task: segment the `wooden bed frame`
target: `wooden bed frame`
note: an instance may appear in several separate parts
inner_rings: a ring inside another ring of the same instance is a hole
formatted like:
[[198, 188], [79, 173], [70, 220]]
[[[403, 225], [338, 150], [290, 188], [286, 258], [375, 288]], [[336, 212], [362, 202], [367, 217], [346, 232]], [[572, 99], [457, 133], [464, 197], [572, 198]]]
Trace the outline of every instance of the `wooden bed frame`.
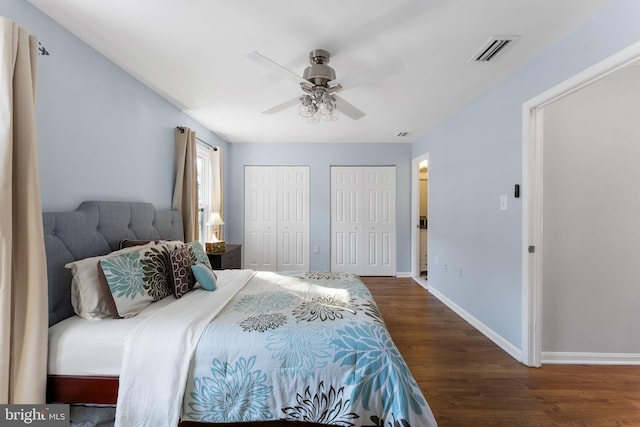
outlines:
[[47, 380], [47, 402], [52, 403], [84, 404], [86, 403], [106, 405], [116, 405], [117, 401], [119, 378], [110, 376], [77, 376], [55, 375], [48, 375]]

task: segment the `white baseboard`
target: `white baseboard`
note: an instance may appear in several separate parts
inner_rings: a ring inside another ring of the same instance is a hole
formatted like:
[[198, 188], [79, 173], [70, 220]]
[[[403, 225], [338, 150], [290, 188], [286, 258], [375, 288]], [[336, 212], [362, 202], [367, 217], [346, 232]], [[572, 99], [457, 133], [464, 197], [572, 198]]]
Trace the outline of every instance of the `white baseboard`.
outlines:
[[404, 278], [413, 277], [412, 273], [410, 272], [397, 272], [396, 275], [396, 277], [400, 278]]
[[424, 288], [424, 289], [429, 290], [428, 284], [427, 280], [421, 277], [415, 277], [414, 275], [413, 279], [414, 281]]
[[640, 354], [626, 353], [600, 353], [578, 352], [542, 352], [540, 361], [544, 364], [585, 364], [608, 365], [640, 365]]
[[522, 351], [505, 339], [500, 335], [459, 306], [437, 290], [430, 286], [427, 290], [457, 314], [497, 345], [503, 350], [519, 362], [522, 362]]

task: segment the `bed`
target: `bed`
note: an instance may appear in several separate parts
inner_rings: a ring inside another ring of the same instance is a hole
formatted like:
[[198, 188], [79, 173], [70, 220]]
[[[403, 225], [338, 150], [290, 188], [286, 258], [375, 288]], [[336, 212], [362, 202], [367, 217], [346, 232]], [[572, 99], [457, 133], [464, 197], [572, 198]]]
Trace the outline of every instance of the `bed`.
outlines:
[[64, 265], [93, 257], [109, 254], [118, 249], [122, 240], [183, 240], [180, 212], [158, 210], [148, 203], [84, 201], [76, 211], [43, 214], [50, 300], [48, 402], [118, 405], [116, 425], [177, 425], [179, 420], [203, 423], [253, 422], [278, 420], [333, 425], [436, 426], [429, 407], [390, 336], [370, 292], [355, 275], [324, 272], [254, 272], [250, 270], [217, 271], [215, 292], [197, 288], [177, 298], [171, 295], [149, 304], [136, 315], [122, 319], [88, 320], [77, 316], [71, 303], [72, 274]]

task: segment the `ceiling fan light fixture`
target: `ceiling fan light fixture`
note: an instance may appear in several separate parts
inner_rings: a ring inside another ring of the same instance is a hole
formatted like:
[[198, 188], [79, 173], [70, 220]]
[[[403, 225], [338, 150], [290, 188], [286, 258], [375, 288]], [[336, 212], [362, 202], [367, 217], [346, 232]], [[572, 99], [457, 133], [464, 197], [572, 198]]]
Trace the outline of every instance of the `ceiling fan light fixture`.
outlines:
[[317, 108], [312, 99], [310, 95], [304, 95], [300, 97], [299, 112], [300, 116], [307, 118], [309, 118], [316, 114]]

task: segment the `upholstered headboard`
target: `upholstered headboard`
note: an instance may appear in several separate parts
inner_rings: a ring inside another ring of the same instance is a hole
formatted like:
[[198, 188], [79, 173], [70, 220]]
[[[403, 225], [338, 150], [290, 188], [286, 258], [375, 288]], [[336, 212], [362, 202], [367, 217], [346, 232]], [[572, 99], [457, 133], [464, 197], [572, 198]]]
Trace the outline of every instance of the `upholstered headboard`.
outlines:
[[88, 201], [83, 203], [73, 212], [43, 213], [44, 234], [49, 286], [49, 326], [74, 315], [71, 299], [71, 272], [64, 267], [67, 263], [84, 258], [106, 254], [119, 248], [119, 241], [126, 239], [146, 240], [153, 239], [183, 240], [183, 229], [181, 213], [177, 211], [165, 210], [156, 210], [151, 203]]

